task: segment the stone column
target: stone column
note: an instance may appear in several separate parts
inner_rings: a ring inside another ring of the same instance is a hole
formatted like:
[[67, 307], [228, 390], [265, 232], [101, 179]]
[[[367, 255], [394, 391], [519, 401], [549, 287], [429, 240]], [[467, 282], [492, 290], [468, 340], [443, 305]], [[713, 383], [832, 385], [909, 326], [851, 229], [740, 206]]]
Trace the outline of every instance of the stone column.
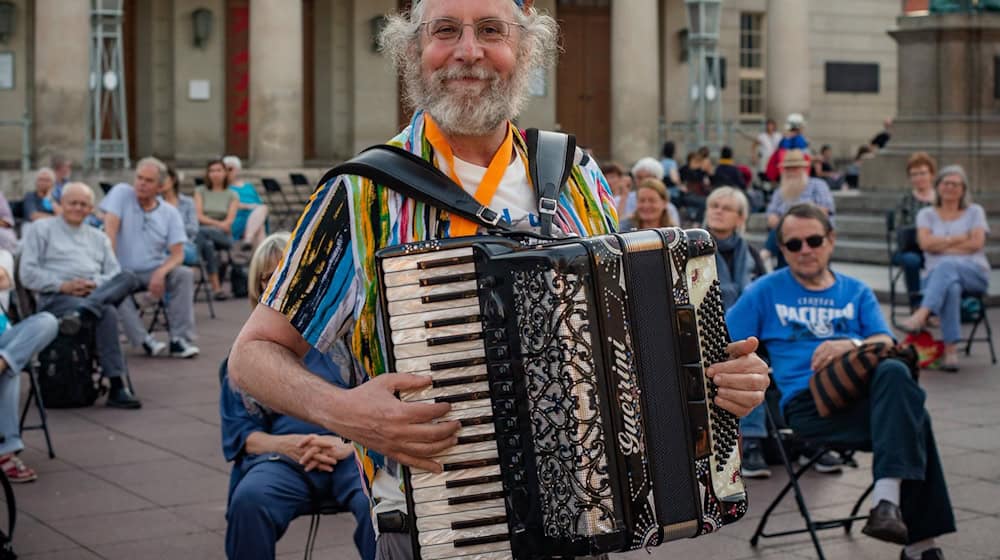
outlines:
[[767, 0], [766, 93], [766, 105], [767, 115], [782, 124], [790, 112], [807, 114], [810, 105], [811, 69], [811, 59], [809, 45], [809, 2], [802, 0]]
[[613, 0], [611, 4], [611, 123], [612, 157], [618, 161], [630, 162], [645, 156], [657, 157], [659, 151], [657, 146], [659, 110], [660, 67], [659, 50], [659, 24], [657, 0]]
[[39, 164], [47, 165], [49, 156], [57, 151], [80, 163], [86, 151], [89, 91], [90, 0], [35, 0], [35, 55], [34, 72], [35, 88], [33, 118], [35, 153]]
[[300, 0], [250, 0], [250, 158], [254, 166], [273, 167], [297, 167], [303, 164], [302, 63], [302, 8]]

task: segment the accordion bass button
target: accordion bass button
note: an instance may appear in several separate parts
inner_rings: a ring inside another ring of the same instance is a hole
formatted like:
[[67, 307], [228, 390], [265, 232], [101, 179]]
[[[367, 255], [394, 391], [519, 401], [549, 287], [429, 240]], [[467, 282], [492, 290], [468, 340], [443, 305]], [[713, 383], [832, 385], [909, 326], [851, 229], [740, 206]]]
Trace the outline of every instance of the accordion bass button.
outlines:
[[514, 386], [512, 381], [501, 381], [493, 384], [493, 390], [495, 395], [499, 397], [510, 397], [514, 395]]
[[500, 419], [500, 428], [502, 432], [508, 433], [517, 432], [519, 428], [519, 423], [517, 417], [510, 417], [506, 418]]

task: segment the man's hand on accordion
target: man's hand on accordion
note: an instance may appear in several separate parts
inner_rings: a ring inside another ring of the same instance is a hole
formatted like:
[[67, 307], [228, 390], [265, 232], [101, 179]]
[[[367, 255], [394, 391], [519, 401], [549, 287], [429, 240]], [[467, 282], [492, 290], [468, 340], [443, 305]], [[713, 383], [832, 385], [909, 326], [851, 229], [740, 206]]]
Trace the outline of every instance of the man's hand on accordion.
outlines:
[[758, 346], [758, 339], [753, 336], [744, 340], [733, 342], [728, 345], [730, 360], [712, 365], [706, 373], [714, 381], [718, 388], [715, 404], [740, 417], [746, 416], [752, 410], [763, 402], [766, 389], [769, 385], [768, 366], [755, 352]]
[[432, 422], [450, 411], [451, 405], [447, 403], [410, 403], [401, 401], [395, 396], [398, 391], [413, 391], [431, 385], [431, 379], [427, 377], [401, 373], [381, 374], [350, 390], [348, 398], [357, 405], [353, 418], [344, 420], [356, 429], [341, 434], [405, 465], [437, 472], [441, 471], [441, 464], [429, 458], [442, 451], [457, 444], [456, 433], [460, 426], [459, 422]]

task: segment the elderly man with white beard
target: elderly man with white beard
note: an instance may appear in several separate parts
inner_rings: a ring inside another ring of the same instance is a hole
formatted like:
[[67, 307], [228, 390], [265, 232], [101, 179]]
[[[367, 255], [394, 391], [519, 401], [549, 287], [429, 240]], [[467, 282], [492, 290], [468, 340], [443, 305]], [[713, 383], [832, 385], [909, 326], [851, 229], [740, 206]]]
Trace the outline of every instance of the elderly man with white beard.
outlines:
[[[236, 340], [230, 358], [232, 379], [240, 388], [270, 408], [328, 428], [357, 444], [359, 463], [368, 488], [379, 533], [377, 558], [411, 558], [399, 472], [401, 464], [440, 473], [442, 467], [433, 457], [457, 443], [458, 421], [435, 421], [450, 411], [449, 403], [403, 403], [394, 393], [429, 387], [431, 379], [405, 372], [386, 373], [386, 359], [376, 319], [380, 289], [375, 274], [374, 254], [378, 249], [402, 243], [477, 234], [476, 225], [357, 177], [341, 175], [320, 185], [306, 209], [265, 293]], [[524, 0], [425, 0], [414, 3], [408, 13], [390, 17], [381, 37], [382, 46], [403, 77], [407, 98], [416, 110], [409, 126], [388, 142], [431, 162], [469, 192], [484, 195], [483, 202], [519, 229], [530, 230], [538, 221], [538, 200], [528, 178], [528, 157], [523, 133], [512, 124], [527, 98], [529, 75], [555, 61], [558, 25]], [[552, 227], [565, 235], [590, 236], [614, 231], [618, 225], [611, 192], [596, 163], [578, 150], [569, 180], [562, 187]], [[756, 354], [756, 338], [731, 344], [731, 359], [708, 370], [720, 388], [717, 404], [742, 416], [762, 401], [767, 384], [766, 367]], [[311, 346], [324, 353], [338, 340], [345, 339], [367, 381], [349, 390], [339, 389], [308, 372], [300, 362]]]

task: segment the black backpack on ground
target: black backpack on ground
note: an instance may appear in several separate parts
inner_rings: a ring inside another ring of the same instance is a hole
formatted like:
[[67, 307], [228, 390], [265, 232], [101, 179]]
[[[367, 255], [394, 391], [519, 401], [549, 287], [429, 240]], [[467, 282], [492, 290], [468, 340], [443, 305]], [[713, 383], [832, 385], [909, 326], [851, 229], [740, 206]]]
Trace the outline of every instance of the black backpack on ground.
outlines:
[[232, 263], [230, 266], [230, 281], [232, 294], [234, 298], [244, 298], [248, 297], [248, 281], [246, 268], [240, 264]]
[[85, 327], [75, 336], [60, 335], [49, 345], [39, 352], [38, 357], [40, 365], [38, 371], [39, 389], [46, 407], [51, 408], [65, 408], [84, 407], [92, 405], [100, 394], [99, 378], [95, 375], [94, 358], [90, 343], [94, 335]]

